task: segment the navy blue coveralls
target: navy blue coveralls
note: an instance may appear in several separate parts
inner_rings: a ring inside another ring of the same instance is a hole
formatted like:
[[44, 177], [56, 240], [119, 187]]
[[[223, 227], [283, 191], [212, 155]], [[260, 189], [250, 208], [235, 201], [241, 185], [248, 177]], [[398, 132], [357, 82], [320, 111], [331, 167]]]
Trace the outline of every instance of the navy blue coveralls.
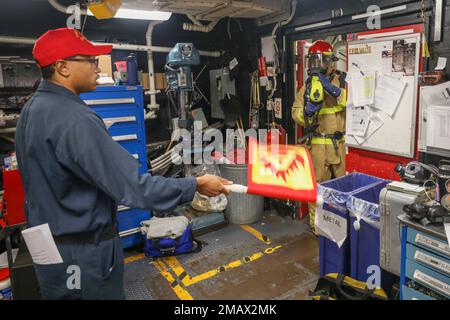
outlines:
[[[116, 228], [117, 205], [156, 211], [168, 211], [183, 203], [192, 201], [196, 188], [196, 181], [194, 177], [178, 179], [139, 174], [139, 165], [135, 158], [111, 138], [101, 118], [94, 112], [75, 94], [62, 86], [43, 79], [35, 95], [24, 105], [16, 132], [16, 151], [18, 163], [25, 190], [25, 209], [29, 227], [48, 223], [64, 262], [60, 264], [44, 265], [35, 265], [42, 296], [48, 299], [123, 299], [123, 252]], [[81, 277], [78, 286], [76, 278], [78, 267]]]

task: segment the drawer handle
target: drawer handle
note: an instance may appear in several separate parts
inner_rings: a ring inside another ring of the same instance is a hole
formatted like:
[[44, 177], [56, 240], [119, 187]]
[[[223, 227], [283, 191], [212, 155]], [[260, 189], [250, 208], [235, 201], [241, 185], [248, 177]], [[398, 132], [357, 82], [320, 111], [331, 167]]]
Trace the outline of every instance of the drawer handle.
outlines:
[[132, 135], [128, 135], [114, 136], [112, 137], [114, 141], [122, 141], [133, 140], [137, 140], [138, 138], [136, 134], [130, 134]]
[[122, 237], [124, 237], [139, 233], [141, 232], [140, 227], [136, 227], [138, 228], [135, 228], [127, 230], [120, 232], [119, 231], [119, 236]]
[[450, 256], [450, 247], [446, 244], [442, 242], [437, 241], [433, 239], [421, 234], [417, 234], [415, 240], [415, 242], [429, 248]]
[[108, 118], [104, 118], [103, 121], [105, 125], [107, 128], [108, 129], [112, 126], [117, 123], [135, 122], [137, 121], [135, 116], [130, 116], [128, 117], [124, 117]]
[[450, 264], [418, 250], [415, 253], [414, 258], [415, 260], [423, 263], [426, 265], [439, 270], [443, 272], [448, 275], [450, 275]]
[[126, 206], [120, 205], [117, 207], [118, 212], [127, 211], [125, 210], [130, 210], [131, 208]]
[[136, 122], [136, 117], [134, 116], [129, 116], [127, 117], [121, 117], [105, 118], [102, 120], [106, 123], [107, 122], [117, 123], [132, 122]]
[[118, 98], [114, 99], [102, 99], [88, 100], [84, 100], [85, 103], [89, 106], [103, 105], [122, 104], [133, 104], [135, 103], [135, 99], [133, 98]]
[[420, 282], [425, 285], [429, 286], [436, 291], [447, 296], [450, 296], [450, 286], [441, 281], [438, 280], [424, 273], [419, 270], [415, 270], [417, 271], [414, 271], [414, 279]]

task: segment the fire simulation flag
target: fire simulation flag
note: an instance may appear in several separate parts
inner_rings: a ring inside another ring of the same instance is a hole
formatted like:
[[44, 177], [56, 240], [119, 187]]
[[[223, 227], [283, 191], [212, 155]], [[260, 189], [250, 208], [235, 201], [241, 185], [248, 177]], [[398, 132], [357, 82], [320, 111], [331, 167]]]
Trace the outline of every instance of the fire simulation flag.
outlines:
[[232, 185], [229, 189], [233, 192], [256, 194], [267, 197], [285, 199], [308, 202], [316, 202], [317, 196], [317, 187], [310, 155], [308, 150], [303, 147], [294, 145], [270, 145], [258, 144], [255, 138], [249, 138], [249, 145], [248, 186]]

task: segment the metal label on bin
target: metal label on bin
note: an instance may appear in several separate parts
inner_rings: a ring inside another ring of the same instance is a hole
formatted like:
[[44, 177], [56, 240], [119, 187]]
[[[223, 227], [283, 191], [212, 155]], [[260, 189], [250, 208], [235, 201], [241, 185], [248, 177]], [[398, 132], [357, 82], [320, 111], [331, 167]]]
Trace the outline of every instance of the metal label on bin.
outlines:
[[319, 196], [315, 216], [315, 220], [316, 232], [320, 235], [325, 237], [331, 240], [337, 244], [339, 248], [343, 245], [347, 237], [347, 219], [340, 216], [324, 209], [323, 208], [323, 204]]

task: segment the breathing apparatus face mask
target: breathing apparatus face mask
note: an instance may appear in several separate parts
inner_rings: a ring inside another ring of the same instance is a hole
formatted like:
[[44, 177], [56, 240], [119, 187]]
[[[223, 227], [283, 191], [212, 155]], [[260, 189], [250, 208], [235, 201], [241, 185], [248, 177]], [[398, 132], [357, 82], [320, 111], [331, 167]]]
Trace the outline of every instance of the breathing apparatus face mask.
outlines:
[[308, 74], [310, 75], [319, 73], [326, 74], [329, 67], [333, 62], [337, 60], [337, 58], [331, 53], [314, 53], [308, 55], [307, 63], [308, 69]]

